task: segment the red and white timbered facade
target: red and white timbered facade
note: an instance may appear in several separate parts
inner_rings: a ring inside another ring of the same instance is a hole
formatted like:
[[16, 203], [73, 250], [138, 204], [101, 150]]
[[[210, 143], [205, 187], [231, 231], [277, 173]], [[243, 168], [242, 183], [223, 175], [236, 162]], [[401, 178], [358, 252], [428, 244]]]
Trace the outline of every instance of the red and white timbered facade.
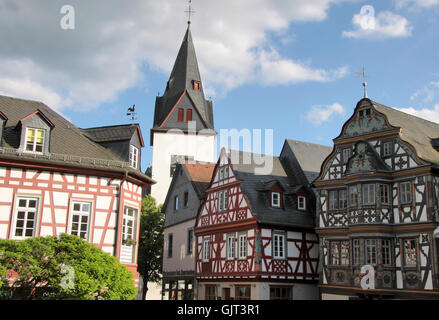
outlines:
[[[206, 191], [206, 198], [200, 209], [195, 228], [196, 239], [196, 275], [199, 282], [198, 294], [200, 299], [207, 299], [215, 297], [240, 299], [313, 298], [316, 291], [316, 283], [318, 279], [318, 240], [311, 228], [306, 230], [297, 226], [277, 225], [270, 224], [265, 217], [256, 213], [250, 205], [249, 193], [258, 190], [249, 190], [249, 186], [244, 187], [248, 175], [237, 175], [228, 153], [223, 149], [214, 172], [210, 187]], [[279, 205], [279, 212], [273, 213], [289, 215], [294, 214]], [[276, 183], [269, 195], [282, 187]]]

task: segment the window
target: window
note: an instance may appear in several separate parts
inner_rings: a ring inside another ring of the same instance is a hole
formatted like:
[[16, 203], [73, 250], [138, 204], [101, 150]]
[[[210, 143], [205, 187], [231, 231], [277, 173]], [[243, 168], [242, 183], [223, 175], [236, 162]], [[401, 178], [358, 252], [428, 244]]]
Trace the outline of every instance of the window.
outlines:
[[216, 286], [214, 285], [206, 285], [205, 290], [205, 300], [216, 300]]
[[373, 184], [366, 184], [362, 186], [363, 192], [363, 205], [370, 205], [375, 204], [375, 185]]
[[382, 240], [382, 261], [383, 265], [391, 265], [391, 241], [389, 240]]
[[375, 264], [377, 263], [376, 246], [376, 241], [378, 240], [372, 239], [366, 239], [365, 242], [366, 264]]
[[194, 90], [199, 91], [200, 89], [200, 85], [201, 85], [200, 81], [198, 81], [194, 80], [193, 82]]
[[229, 234], [228, 236], [227, 234], [226, 253], [226, 259], [229, 260], [235, 259], [235, 234]]
[[120, 257], [120, 261], [123, 263], [133, 263], [135, 260], [137, 249], [137, 224], [138, 210], [130, 207], [125, 206], [123, 211], [122, 228], [122, 243]]
[[302, 196], [298, 196], [298, 209], [301, 210], [306, 210], [306, 197]]
[[407, 267], [416, 267], [417, 265], [417, 240], [415, 239], [404, 239], [403, 243], [404, 255], [404, 265]]
[[44, 143], [45, 131], [41, 129], [27, 128], [26, 129], [26, 142], [25, 151], [42, 153], [43, 151]]
[[210, 242], [209, 238], [205, 238], [203, 239], [202, 248], [202, 262], [208, 262], [210, 258]]
[[183, 108], [179, 108], [178, 111], [178, 116], [177, 121], [179, 122], [183, 122], [184, 120], [184, 110]]
[[270, 286], [270, 300], [292, 300], [292, 287], [278, 286]]
[[228, 169], [229, 169], [228, 166], [224, 166], [219, 169], [219, 180], [223, 180], [228, 178], [228, 172], [229, 174]]
[[381, 204], [388, 204], [390, 203], [389, 196], [389, 185], [381, 184], [379, 186], [379, 190], [380, 200]]
[[35, 234], [35, 230], [37, 219], [36, 219], [38, 211], [38, 199], [34, 198], [24, 198], [18, 197], [16, 202], [15, 215], [15, 228], [13, 238], [24, 238], [33, 237]]
[[249, 286], [235, 286], [235, 300], [250, 300], [251, 298], [251, 287]]
[[334, 210], [338, 208], [338, 191], [330, 191], [329, 194], [329, 210]]
[[349, 241], [331, 241], [330, 250], [331, 264], [334, 265], [349, 265]]
[[359, 265], [360, 263], [360, 240], [358, 239], [354, 239], [353, 242], [353, 264], [355, 265]]
[[192, 121], [192, 109], [187, 109], [186, 112], [186, 122], [188, 122]]
[[402, 182], [404, 183], [400, 183], [400, 203], [402, 204], [406, 204], [411, 202], [411, 183], [409, 182]]
[[172, 258], [173, 252], [173, 234], [171, 233], [169, 234], [168, 235], [168, 249], [167, 256], [168, 258]]
[[357, 206], [358, 202], [358, 191], [357, 186], [352, 186], [350, 187], [349, 188], [349, 203], [351, 207], [353, 207]]
[[174, 198], [174, 210], [177, 211], [178, 211], [179, 207], [179, 198], [177, 194]]
[[184, 206], [185, 208], [188, 207], [189, 194], [186, 190], [186, 192], [184, 192]]
[[278, 192], [272, 192], [271, 195], [271, 203], [272, 207], [280, 208], [280, 193]]
[[339, 193], [339, 207], [340, 209], [344, 209], [347, 208], [347, 191], [345, 190], [340, 190]]
[[285, 234], [274, 233], [273, 236], [273, 259], [285, 259], [286, 255], [285, 254]]
[[89, 228], [90, 222], [91, 204], [86, 202], [73, 201], [71, 205], [71, 221], [69, 233], [77, 236], [83, 239], [88, 240]]
[[189, 229], [187, 235], [187, 253], [188, 255], [192, 255], [193, 253], [193, 247], [194, 231], [193, 229]]
[[218, 196], [218, 207], [220, 212], [225, 211], [227, 210], [228, 200], [228, 191], [226, 190], [221, 190], [223, 191], [219, 191]]
[[130, 149], [129, 160], [130, 165], [135, 168], [138, 168], [139, 150], [138, 148], [132, 145], [130, 145]]
[[344, 150], [343, 148], [342, 155], [342, 159], [343, 163], [345, 163], [346, 164], [351, 156], [352, 156], [352, 149], [350, 148], [345, 148]]
[[389, 156], [393, 154], [393, 143], [391, 142], [385, 142], [383, 145], [383, 156]]
[[246, 259], [247, 257], [247, 234], [239, 234], [238, 237], [238, 258], [241, 259]]

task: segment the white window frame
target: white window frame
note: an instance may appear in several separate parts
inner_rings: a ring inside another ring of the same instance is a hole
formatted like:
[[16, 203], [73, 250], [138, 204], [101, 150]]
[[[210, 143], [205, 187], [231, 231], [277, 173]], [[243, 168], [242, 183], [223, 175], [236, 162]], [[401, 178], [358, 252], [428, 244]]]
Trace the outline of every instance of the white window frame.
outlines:
[[300, 210], [304, 210], [308, 209], [306, 207], [306, 197], [304, 196], [298, 196], [298, 209]]
[[[338, 202], [338, 190], [330, 190], [328, 194], [329, 199], [328, 200], [328, 209], [331, 210], [337, 210], [338, 208], [339, 203]], [[335, 197], [331, 196], [334, 195], [335, 195]]]
[[375, 184], [363, 184], [362, 187], [362, 204], [365, 205], [372, 205], [376, 204]]
[[[92, 210], [92, 204], [91, 202], [76, 200], [72, 200], [70, 205], [68, 234], [72, 235], [73, 218], [75, 216], [79, 216], [78, 223], [78, 234], [74, 234], [77, 236], [81, 238], [83, 238], [79, 235], [82, 233], [80, 229], [81, 225], [83, 224], [82, 221], [82, 217], [87, 217], [87, 228], [85, 232], [86, 234], [84, 239], [88, 241], [89, 239], [91, 226]], [[76, 203], [80, 205], [80, 211], [76, 211], [74, 208]], [[90, 207], [89, 208], [88, 212], [84, 211], [83, 210], [83, 205], [87, 205]]]
[[273, 246], [272, 244], [273, 259], [282, 260], [286, 258], [286, 238], [285, 234], [281, 233], [274, 232], [273, 235], [273, 242], [272, 240]]
[[391, 142], [387, 141], [389, 142], [384, 142], [383, 145], [383, 156], [391, 156], [393, 153], [394, 148], [393, 146], [393, 142]]
[[132, 167], [137, 169], [138, 168], [139, 158], [139, 148], [135, 147], [134, 145], [130, 145], [130, 151], [129, 158], [129, 162]]
[[247, 259], [247, 233], [239, 233], [238, 236], [238, 259]]
[[[17, 196], [15, 201], [14, 212], [14, 216], [12, 232], [11, 239], [20, 240], [35, 237], [37, 228], [39, 212], [39, 203], [40, 199], [36, 197]], [[23, 220], [23, 224], [22, 231], [22, 236], [16, 236], [17, 228], [17, 224], [18, 220]], [[32, 235], [30, 236], [26, 236], [26, 230], [31, 228], [26, 228], [29, 220], [33, 220]], [[28, 208], [29, 201], [36, 201], [36, 205], [35, 208]], [[20, 200], [26, 200], [26, 207], [19, 207]], [[24, 212], [23, 219], [18, 219], [18, 212]], [[29, 213], [33, 213], [33, 219], [28, 219]], [[24, 210], [19, 210], [21, 208]]]
[[222, 190], [218, 192], [218, 211], [220, 212], [227, 211], [228, 205], [228, 190]]
[[[43, 129], [34, 128], [30, 127], [26, 127], [26, 131], [24, 143], [24, 152], [35, 153], [41, 154], [44, 153], [46, 136], [45, 130]], [[37, 143], [37, 133], [38, 131], [42, 131], [43, 133], [43, 142], [41, 146], [42, 147], [42, 151], [36, 151]], [[29, 129], [30, 130], [34, 130], [35, 133], [34, 138], [32, 144], [32, 150], [27, 150]]]
[[[400, 204], [410, 204], [412, 201], [412, 187], [411, 182], [407, 181], [409, 182], [401, 182], [399, 186], [399, 190], [400, 194], [399, 198], [400, 200]], [[407, 187], [408, 185], [408, 189]]]
[[232, 234], [228, 234], [226, 240], [226, 259], [229, 260], [234, 260], [236, 255], [236, 249], [235, 251], [236, 243], [235, 235], [234, 233]]
[[365, 260], [366, 264], [376, 265], [377, 263], [377, 239], [366, 239], [365, 242]]
[[390, 189], [388, 184], [379, 184], [379, 192], [380, 200], [381, 204], [390, 204], [390, 194], [389, 189]]
[[382, 246], [382, 261], [383, 265], [388, 265], [386, 266], [392, 265], [392, 259], [391, 240], [387, 239], [383, 239], [381, 242]]
[[342, 151], [343, 163], [346, 164], [351, 156], [352, 156], [352, 149], [350, 148], [344, 148]]
[[352, 253], [352, 264], [355, 265], [359, 265], [360, 263], [360, 239], [353, 239], [353, 241], [352, 246], [353, 244]]
[[210, 258], [210, 239], [208, 238], [203, 238], [202, 243], [202, 262], [209, 262]]
[[[271, 192], [271, 203], [272, 207], [279, 208], [280, 208], [280, 202], [281, 204], [280, 200], [281, 194], [278, 192]], [[275, 196], [277, 196], [277, 200], [276, 198]]]

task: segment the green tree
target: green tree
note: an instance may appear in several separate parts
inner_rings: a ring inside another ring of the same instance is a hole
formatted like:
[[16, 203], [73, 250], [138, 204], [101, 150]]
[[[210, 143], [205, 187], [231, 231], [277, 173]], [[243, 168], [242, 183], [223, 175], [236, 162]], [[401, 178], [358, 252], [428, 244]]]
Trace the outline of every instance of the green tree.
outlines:
[[143, 280], [142, 300], [145, 300], [148, 289], [148, 282], [160, 282], [162, 271], [163, 245], [164, 237], [164, 215], [161, 211], [162, 207], [161, 205], [157, 207], [155, 199], [151, 195], [147, 195], [142, 201], [142, 206], [140, 224], [140, 231], [138, 253], [138, 271]]
[[115, 258], [104, 252], [86, 241], [75, 236], [63, 234], [58, 238], [54, 237], [40, 237], [27, 239], [23, 241], [5, 240], [0, 240], [0, 298], [7, 299], [60, 299], [91, 300], [95, 299], [112, 300], [120, 300], [133, 299], [136, 294], [136, 290], [132, 273]]

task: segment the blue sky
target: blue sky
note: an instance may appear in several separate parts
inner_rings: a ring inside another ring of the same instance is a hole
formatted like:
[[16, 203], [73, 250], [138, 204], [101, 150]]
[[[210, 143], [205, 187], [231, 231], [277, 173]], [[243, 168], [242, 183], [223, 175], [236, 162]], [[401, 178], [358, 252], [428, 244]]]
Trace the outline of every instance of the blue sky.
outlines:
[[[286, 138], [331, 145], [363, 93], [362, 81], [353, 74], [366, 68], [369, 98], [439, 123], [439, 0], [382, 0], [378, 1], [320, 0], [280, 0], [236, 1], [192, 0], [195, 11], [191, 27], [207, 98], [211, 96], [214, 103], [215, 129], [274, 129], [274, 154], [278, 154]], [[0, 0], [0, 94], [39, 100], [60, 112], [80, 128], [129, 123], [125, 110], [135, 103], [146, 146], [142, 152], [142, 167], [144, 171], [151, 161], [152, 149], [149, 145], [149, 131], [153, 121], [155, 97], [163, 92], [187, 26], [185, 12], [187, 0], [141, 1], [69, 1], [75, 10], [75, 30], [63, 30], [59, 27], [60, 9], [65, 3], [57, 0], [52, 2], [17, 0]], [[372, 6], [375, 14], [375, 28], [364, 30], [359, 23], [364, 5]]]

